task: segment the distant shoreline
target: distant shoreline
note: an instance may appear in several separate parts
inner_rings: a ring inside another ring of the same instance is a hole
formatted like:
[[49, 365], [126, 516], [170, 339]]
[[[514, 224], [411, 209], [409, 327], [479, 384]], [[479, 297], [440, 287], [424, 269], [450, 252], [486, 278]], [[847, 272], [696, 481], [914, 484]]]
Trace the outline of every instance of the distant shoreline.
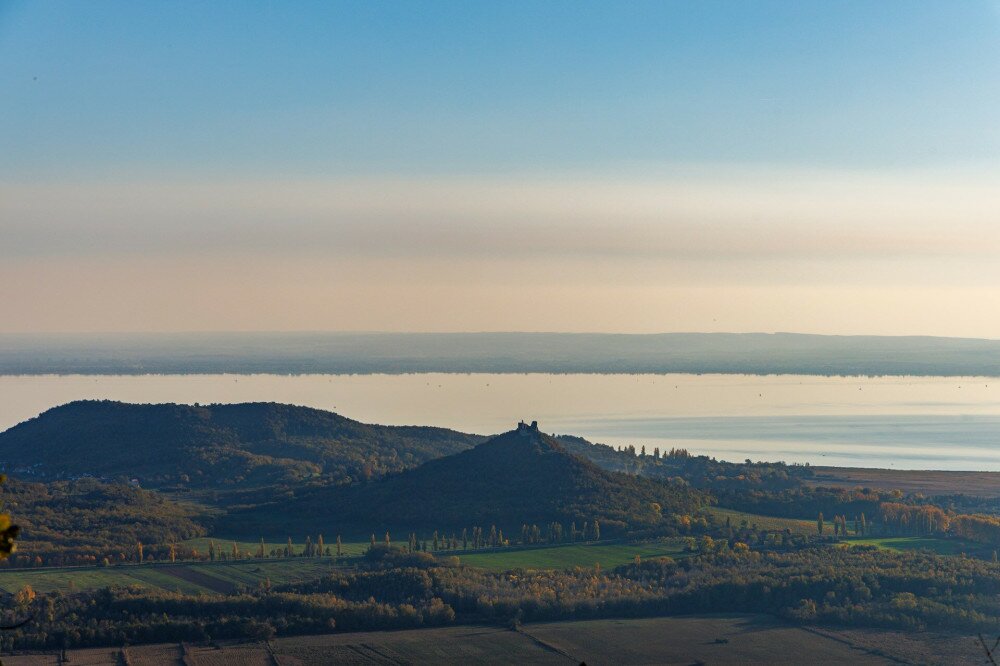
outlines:
[[173, 334], [0, 335], [0, 375], [201, 375], [205, 374], [346, 375], [443, 373], [450, 374], [655, 374], [798, 375], [834, 377], [1000, 377], [1000, 340], [961, 338], [809, 335], [785, 333], [679, 333], [655, 334], [506, 333], [193, 333]]

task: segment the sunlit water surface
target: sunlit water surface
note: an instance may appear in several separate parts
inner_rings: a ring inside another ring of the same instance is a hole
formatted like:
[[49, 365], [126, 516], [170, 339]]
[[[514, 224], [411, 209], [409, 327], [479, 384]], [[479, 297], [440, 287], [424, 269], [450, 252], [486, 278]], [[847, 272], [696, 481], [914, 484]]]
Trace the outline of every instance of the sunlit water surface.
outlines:
[[510, 429], [519, 419], [537, 420], [546, 432], [576, 434], [598, 442], [663, 448], [680, 447], [730, 460], [782, 460], [799, 463], [927, 469], [1000, 470], [1000, 381], [994, 386], [989, 378], [844, 378], [807, 376], [675, 375], [418, 374], [414, 375], [345, 375], [0, 376], [0, 429], [4, 429], [56, 405], [78, 399], [111, 399], [132, 402], [227, 403], [253, 401], [274, 401], [327, 409], [364, 422], [442, 426], [486, 435]]

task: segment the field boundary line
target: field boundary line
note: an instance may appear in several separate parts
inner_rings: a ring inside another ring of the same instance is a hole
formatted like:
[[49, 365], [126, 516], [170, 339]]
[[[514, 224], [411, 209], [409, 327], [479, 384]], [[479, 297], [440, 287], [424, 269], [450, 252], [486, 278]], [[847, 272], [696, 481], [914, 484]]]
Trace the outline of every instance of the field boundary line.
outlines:
[[900, 658], [879, 649], [862, 646], [846, 638], [816, 627], [800, 626], [799, 628], [809, 633], [835, 641], [854, 649], [885, 658], [896, 663], [907, 664], [912, 662]]
[[581, 660], [561, 649], [542, 640], [529, 632], [520, 625], [518, 625], [513, 630], [518, 633], [523, 635], [542, 648], [571, 660], [575, 663], [580, 664], [585, 662], [585, 660]]

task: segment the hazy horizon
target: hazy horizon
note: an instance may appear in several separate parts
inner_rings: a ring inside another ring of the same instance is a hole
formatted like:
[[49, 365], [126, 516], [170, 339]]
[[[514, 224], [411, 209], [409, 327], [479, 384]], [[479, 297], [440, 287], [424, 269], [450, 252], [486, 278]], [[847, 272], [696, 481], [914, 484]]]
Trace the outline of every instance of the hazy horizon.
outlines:
[[290, 330], [657, 332], [666, 331], [793, 331], [805, 333], [993, 337], [1000, 331], [1000, 133], [1000, 6], [993, 0], [944, 5], [935, 2], [749, 3], [724, 0], [700, 3], [507, 3], [503, 5], [320, 3], [292, 6], [270, 5], [0, 2], [0, 153], [0, 332], [91, 331]]

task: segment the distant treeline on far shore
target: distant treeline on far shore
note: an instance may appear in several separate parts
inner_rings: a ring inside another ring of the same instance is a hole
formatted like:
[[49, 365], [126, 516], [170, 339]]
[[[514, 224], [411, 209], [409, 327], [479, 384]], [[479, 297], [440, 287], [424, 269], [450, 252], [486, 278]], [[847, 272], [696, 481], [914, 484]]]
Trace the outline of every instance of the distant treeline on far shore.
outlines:
[[694, 373], [851, 375], [1000, 376], [1000, 340], [934, 337], [836, 336], [783, 333], [682, 333], [644, 334], [536, 333], [188, 333], [178, 334], [0, 334], [0, 374], [314, 374], [353, 374], [438, 372], [461, 373]]

